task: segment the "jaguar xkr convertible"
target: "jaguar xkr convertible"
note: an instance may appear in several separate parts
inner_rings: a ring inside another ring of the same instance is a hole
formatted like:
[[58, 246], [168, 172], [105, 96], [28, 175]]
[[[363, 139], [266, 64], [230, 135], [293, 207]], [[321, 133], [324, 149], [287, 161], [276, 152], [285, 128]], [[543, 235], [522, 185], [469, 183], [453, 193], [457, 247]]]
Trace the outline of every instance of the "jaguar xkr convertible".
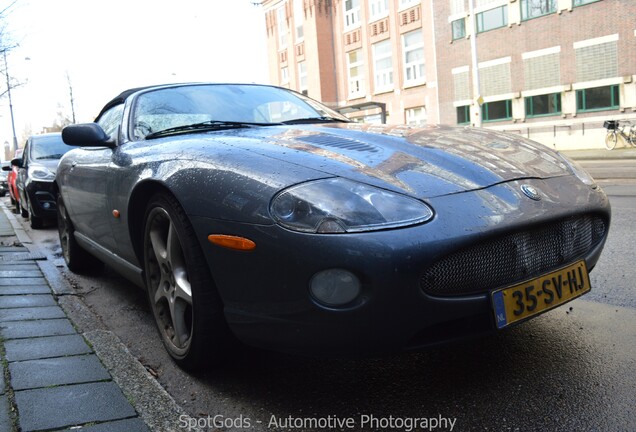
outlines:
[[447, 341], [502, 331], [589, 292], [589, 274], [599, 258], [611, 223], [609, 199], [584, 170], [559, 153], [524, 138], [476, 128], [432, 126], [421, 128], [356, 123], [302, 94], [276, 87], [244, 84], [177, 84], [127, 90], [108, 103], [93, 123], [66, 126], [63, 141], [77, 148], [63, 156], [55, 178], [60, 241], [66, 263], [73, 272], [89, 272], [106, 263], [146, 290], [163, 343], [174, 360], [185, 368], [205, 367], [223, 359], [237, 342], [262, 348], [309, 355], [364, 356], [419, 349]]

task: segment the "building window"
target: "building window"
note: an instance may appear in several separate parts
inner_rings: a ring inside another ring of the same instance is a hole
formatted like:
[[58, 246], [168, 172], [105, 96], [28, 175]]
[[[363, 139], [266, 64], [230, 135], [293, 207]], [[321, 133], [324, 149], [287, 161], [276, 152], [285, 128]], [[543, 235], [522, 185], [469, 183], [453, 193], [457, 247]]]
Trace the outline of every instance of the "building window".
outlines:
[[293, 14], [296, 36], [296, 40], [299, 41], [304, 39], [304, 33], [303, 24], [304, 20], [303, 3], [304, 0], [294, 0], [293, 7], [294, 16]]
[[619, 108], [619, 85], [613, 85], [611, 86], [592, 88], [577, 90], [576, 94], [577, 112], [615, 109]]
[[363, 65], [362, 50], [355, 50], [347, 54], [348, 59], [349, 97], [351, 99], [365, 96], [365, 89], [364, 70]]
[[421, 126], [426, 125], [427, 121], [427, 116], [425, 107], [416, 107], [414, 108], [406, 109], [405, 113], [406, 115], [406, 124], [413, 126]]
[[506, 26], [508, 23], [508, 5], [503, 6], [485, 11], [476, 15], [477, 23], [477, 29], [478, 33], [484, 32]]
[[601, 0], [573, 0], [573, 6], [580, 6], [596, 2]]
[[374, 70], [375, 84], [375, 92], [391, 90], [393, 87], [393, 78], [392, 57], [391, 40], [388, 39], [373, 45]]
[[399, 7], [401, 9], [403, 9], [411, 6], [420, 3], [420, 0], [400, 0]]
[[557, 0], [521, 0], [520, 4], [521, 6], [521, 15], [523, 20], [527, 20], [545, 15], [556, 12]]
[[404, 79], [406, 84], [415, 84], [425, 82], [425, 70], [424, 47], [422, 33], [421, 29], [404, 34], [402, 37], [403, 49], [404, 72], [405, 74]]
[[388, 16], [388, 0], [369, 0], [370, 21], [373, 21]]
[[299, 88], [299, 91], [303, 94], [307, 96], [308, 92], [307, 71], [306, 64], [304, 61], [298, 63]]
[[451, 22], [452, 32], [452, 40], [455, 40], [463, 38], [466, 36], [465, 20], [466, 19], [462, 18], [461, 19], [455, 20]]
[[288, 67], [282, 67], [281, 70], [281, 84], [288, 84], [289, 82], [289, 76]]
[[345, 29], [350, 29], [356, 27], [360, 25], [360, 0], [344, 0], [344, 21]]
[[368, 115], [363, 117], [363, 122], [369, 124], [382, 124], [382, 119], [381, 114], [371, 114], [373, 115]]
[[500, 101], [485, 103], [482, 106], [482, 112], [483, 122], [493, 121], [508, 120], [512, 118], [511, 100], [504, 100]]
[[277, 26], [278, 32], [279, 50], [285, 49], [287, 46], [287, 28], [286, 21], [285, 6], [284, 6], [277, 9]]
[[552, 94], [540, 95], [525, 98], [526, 117], [530, 117], [556, 115], [561, 113], [561, 93], [554, 93]]
[[469, 104], [464, 106], [460, 106], [456, 108], [457, 116], [457, 124], [461, 125], [464, 124], [468, 124], [470, 121], [470, 108]]
[[465, 0], [450, 0], [450, 15], [456, 15], [465, 13], [466, 5], [466, 4]]

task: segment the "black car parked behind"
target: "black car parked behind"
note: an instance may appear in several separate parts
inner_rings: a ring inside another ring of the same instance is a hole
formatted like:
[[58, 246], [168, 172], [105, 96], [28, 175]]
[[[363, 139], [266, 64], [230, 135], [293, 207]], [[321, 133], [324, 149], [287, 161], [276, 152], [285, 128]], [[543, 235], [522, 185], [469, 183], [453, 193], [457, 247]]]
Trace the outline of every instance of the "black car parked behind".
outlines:
[[12, 164], [19, 167], [16, 183], [19, 194], [20, 208], [22, 216], [30, 218], [30, 226], [35, 229], [41, 228], [45, 220], [56, 220], [56, 199], [53, 189], [53, 183], [60, 158], [73, 147], [66, 145], [62, 140], [60, 133], [50, 133], [32, 136], [28, 139], [24, 149], [23, 156], [12, 160]]

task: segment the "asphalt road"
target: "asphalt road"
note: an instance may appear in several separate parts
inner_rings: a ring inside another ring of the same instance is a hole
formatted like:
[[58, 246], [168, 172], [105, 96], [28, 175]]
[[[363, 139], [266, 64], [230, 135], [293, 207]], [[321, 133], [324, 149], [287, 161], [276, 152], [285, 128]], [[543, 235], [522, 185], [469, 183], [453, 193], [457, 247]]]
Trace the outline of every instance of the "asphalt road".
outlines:
[[41, 246], [104, 325], [119, 337], [137, 359], [157, 376], [159, 382], [189, 414], [191, 418], [175, 419], [175, 426], [197, 423], [201, 426], [221, 426], [219, 430], [308, 430], [306, 418], [322, 422], [323, 430], [426, 430], [424, 424], [437, 430], [470, 431], [634, 431], [636, 427], [636, 269], [633, 262], [636, 233], [636, 183], [631, 180], [632, 166], [608, 167], [606, 162], [585, 161], [589, 171], [604, 170], [599, 181], [611, 197], [613, 216], [609, 239], [602, 258], [591, 274], [592, 293], [520, 326], [488, 338], [451, 345], [420, 353], [370, 360], [330, 360], [305, 358], [247, 350], [230, 367], [196, 376], [186, 374], [173, 364], [161, 345], [144, 293], [108, 269], [94, 277], [81, 277], [68, 272], [60, 258], [56, 229], [52, 227], [36, 231], [26, 228], [33, 241]]

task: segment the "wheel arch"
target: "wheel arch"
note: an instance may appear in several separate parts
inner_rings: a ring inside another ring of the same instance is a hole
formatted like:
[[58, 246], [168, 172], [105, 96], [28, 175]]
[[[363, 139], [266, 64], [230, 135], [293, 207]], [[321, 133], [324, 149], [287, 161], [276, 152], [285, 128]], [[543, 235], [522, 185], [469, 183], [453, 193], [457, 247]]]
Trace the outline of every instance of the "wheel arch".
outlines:
[[146, 180], [135, 186], [131, 193], [127, 212], [128, 216], [128, 228], [134, 251], [140, 263], [143, 263], [143, 238], [144, 218], [147, 206], [153, 195], [160, 192], [169, 194], [179, 201], [175, 194], [164, 184], [155, 180]]

